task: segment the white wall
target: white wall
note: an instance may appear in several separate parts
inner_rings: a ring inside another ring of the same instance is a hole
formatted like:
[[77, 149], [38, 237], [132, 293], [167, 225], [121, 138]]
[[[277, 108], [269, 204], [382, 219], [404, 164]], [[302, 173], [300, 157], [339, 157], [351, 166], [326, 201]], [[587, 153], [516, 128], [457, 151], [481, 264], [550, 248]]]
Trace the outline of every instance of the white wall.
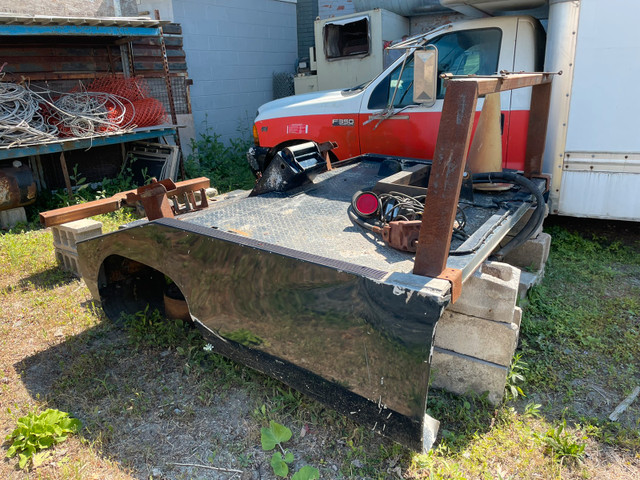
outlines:
[[173, 0], [173, 20], [182, 25], [183, 35], [189, 76], [194, 82], [191, 88], [191, 100], [196, 130], [198, 134], [205, 132], [207, 126], [226, 140], [240, 136], [239, 129], [249, 136], [257, 107], [272, 99], [272, 72], [293, 72], [297, 56], [296, 3], [291, 1], [265, 0]]

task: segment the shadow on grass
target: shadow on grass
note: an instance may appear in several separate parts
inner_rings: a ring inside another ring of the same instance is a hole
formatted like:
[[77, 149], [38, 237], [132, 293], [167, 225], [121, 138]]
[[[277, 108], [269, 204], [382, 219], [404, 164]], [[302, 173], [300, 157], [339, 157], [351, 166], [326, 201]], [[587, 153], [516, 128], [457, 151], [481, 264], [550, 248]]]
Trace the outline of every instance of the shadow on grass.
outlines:
[[17, 285], [21, 288], [26, 288], [32, 285], [38, 288], [51, 289], [65, 285], [77, 280], [77, 277], [70, 272], [64, 270], [59, 267], [51, 267], [47, 269], [28, 276], [21, 279]]
[[[177, 353], [176, 349], [141, 349], [133, 346], [124, 332], [109, 322], [105, 322], [46, 350], [26, 358], [15, 366], [31, 396], [45, 399], [49, 407], [66, 411], [83, 422], [82, 436], [96, 446], [101, 454], [116, 461], [125, 468], [132, 469], [135, 478], [148, 479], [154, 469], [163, 471], [174, 470], [171, 478], [182, 470], [169, 463], [211, 464], [209, 458], [219, 458], [223, 463], [214, 463], [222, 467], [242, 468], [238, 454], [216, 452], [233, 444], [235, 452], [261, 453], [254, 447], [260, 444], [256, 433], [248, 430], [253, 404], [246, 393], [230, 384], [217, 389], [215, 373], [209, 379], [187, 374], [188, 359]], [[256, 468], [264, 468], [261, 458], [256, 458]], [[203, 473], [194, 471], [187, 476]], [[212, 476], [203, 478], [223, 478]]]
[[[46, 400], [48, 406], [68, 412], [83, 422], [82, 435], [106, 458], [113, 459], [140, 479], [159, 478], [229, 478], [229, 474], [178, 466], [174, 463], [190, 463], [244, 471], [240, 478], [268, 478], [270, 453], [261, 450], [260, 429], [270, 418], [287, 424], [296, 432], [304, 425], [310, 425], [304, 438], [297, 434], [287, 443], [300, 461], [327, 469], [323, 478], [329, 478], [337, 470], [329, 468], [351, 461], [350, 454], [373, 458], [382, 450], [389, 452], [398, 451], [392, 442], [362, 429], [347, 420], [337, 418], [337, 414], [323, 411], [319, 403], [290, 393], [288, 387], [216, 355], [203, 352], [200, 343], [191, 339], [194, 350], [183, 339], [170, 347], [139, 346], [139, 332], [128, 333], [108, 320], [101, 324], [48, 349], [14, 364], [31, 396]], [[350, 434], [360, 437], [355, 446], [347, 447], [344, 439]], [[207, 365], [199, 366], [197, 358], [203, 353], [207, 353], [203, 361]], [[295, 412], [296, 408], [307, 412], [300, 415]]]

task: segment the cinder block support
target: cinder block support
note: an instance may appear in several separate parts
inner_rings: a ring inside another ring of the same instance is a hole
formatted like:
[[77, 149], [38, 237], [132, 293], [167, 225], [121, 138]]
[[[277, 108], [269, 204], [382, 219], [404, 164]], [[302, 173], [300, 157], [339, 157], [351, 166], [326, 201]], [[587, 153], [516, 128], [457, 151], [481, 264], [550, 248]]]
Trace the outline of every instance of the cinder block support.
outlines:
[[488, 391], [488, 400], [497, 405], [503, 398], [507, 372], [517, 346], [522, 312], [516, 305], [520, 274], [520, 269], [507, 264], [496, 262], [485, 262], [480, 269], [463, 284], [462, 294], [456, 303], [449, 306], [437, 324], [434, 342], [434, 350], [432, 360], [432, 386], [460, 394], [472, 392], [480, 395]]
[[102, 223], [100, 222], [88, 219], [84, 219], [75, 221], [52, 227], [55, 255], [58, 263], [60, 267], [72, 273], [78, 277], [81, 277], [78, 265], [78, 256], [76, 247], [76, 243], [102, 234]]
[[445, 311], [443, 315], [438, 322], [436, 331], [435, 346], [458, 353], [504, 366], [510, 365], [517, 344], [519, 328], [514, 322], [508, 323], [498, 322], [470, 316], [449, 311]]
[[522, 245], [509, 252], [503, 259], [505, 262], [525, 270], [538, 272], [543, 270], [549, 255], [551, 240], [551, 235], [542, 232], [536, 237], [527, 241]]
[[498, 262], [485, 262], [477, 272], [466, 280], [463, 286], [461, 295], [457, 302], [447, 308], [451, 311], [498, 322], [511, 323], [516, 302], [520, 273], [519, 269], [507, 264]]
[[432, 386], [463, 395], [472, 392], [481, 395], [488, 392], [488, 400], [494, 405], [500, 403], [503, 397], [508, 367], [503, 366], [454, 352], [435, 347], [431, 364], [431, 370]]
[[58, 263], [61, 268], [72, 273], [79, 278], [81, 277], [78, 264], [78, 258], [77, 254], [70, 251], [65, 250], [55, 246], [55, 253], [56, 259]]
[[26, 212], [24, 207], [12, 208], [14, 209], [4, 210], [0, 211], [0, 227], [4, 229], [9, 229], [19, 223], [26, 223], [27, 221]]

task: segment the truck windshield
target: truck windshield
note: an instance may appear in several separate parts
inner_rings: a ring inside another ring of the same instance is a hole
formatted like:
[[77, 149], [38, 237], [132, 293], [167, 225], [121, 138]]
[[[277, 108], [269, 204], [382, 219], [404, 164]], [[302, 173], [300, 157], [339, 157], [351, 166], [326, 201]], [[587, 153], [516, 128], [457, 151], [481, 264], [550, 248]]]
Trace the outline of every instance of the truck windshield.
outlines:
[[[499, 28], [488, 28], [486, 29], [466, 30], [447, 33], [433, 39], [429, 43], [438, 47], [438, 89], [437, 98], [444, 99], [445, 89], [441, 84], [440, 73], [451, 73], [455, 75], [490, 75], [497, 72], [502, 33]], [[402, 63], [398, 64], [375, 88], [369, 99], [368, 108], [372, 110], [386, 108], [393, 97], [394, 91], [398, 86], [393, 107], [400, 108], [413, 104], [413, 54], [408, 58], [401, 78]]]

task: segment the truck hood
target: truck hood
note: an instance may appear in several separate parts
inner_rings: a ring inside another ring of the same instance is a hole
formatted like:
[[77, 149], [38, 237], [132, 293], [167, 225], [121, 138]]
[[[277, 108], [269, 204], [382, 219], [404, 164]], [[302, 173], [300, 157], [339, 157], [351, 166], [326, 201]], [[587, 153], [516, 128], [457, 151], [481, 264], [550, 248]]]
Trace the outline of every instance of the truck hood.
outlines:
[[364, 90], [356, 91], [331, 90], [330, 91], [315, 92], [291, 96], [269, 102], [259, 107], [256, 121], [279, 118], [304, 115], [325, 114], [334, 114], [338, 112], [344, 114], [352, 113], [356, 114], [359, 112]]

